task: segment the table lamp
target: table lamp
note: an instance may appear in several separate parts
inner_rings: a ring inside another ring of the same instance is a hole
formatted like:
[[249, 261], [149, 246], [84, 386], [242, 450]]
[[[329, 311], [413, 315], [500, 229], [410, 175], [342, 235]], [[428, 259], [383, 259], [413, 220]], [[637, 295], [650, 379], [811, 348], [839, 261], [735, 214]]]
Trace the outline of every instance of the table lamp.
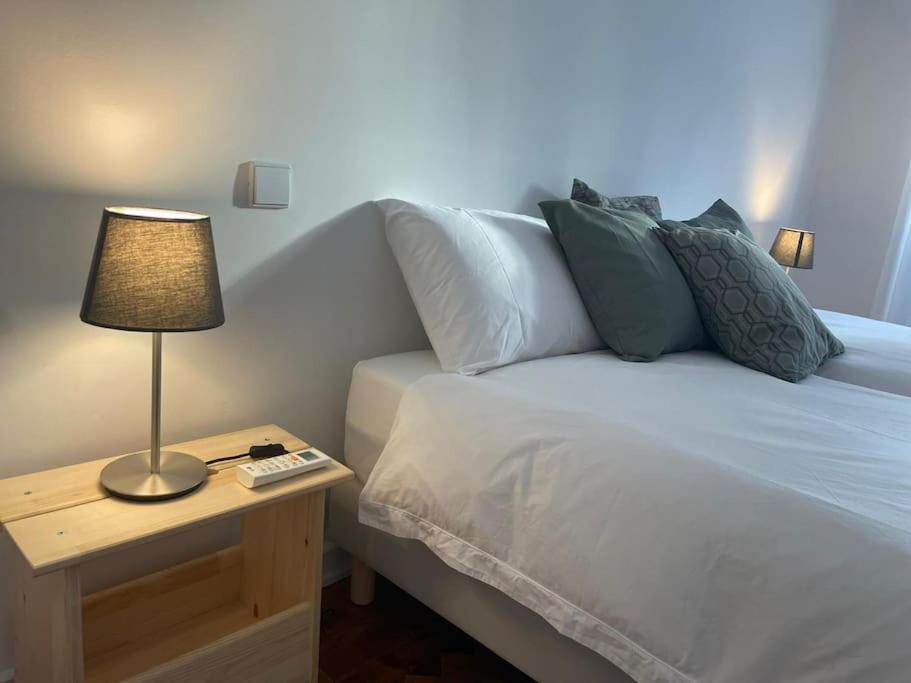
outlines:
[[770, 250], [770, 254], [788, 273], [791, 268], [806, 269], [813, 269], [815, 235], [814, 232], [792, 228], [780, 228], [778, 233]]
[[135, 207], [109, 207], [104, 209], [80, 315], [85, 323], [121, 330], [152, 333], [152, 374], [151, 447], [149, 451], [131, 454], [110, 462], [101, 472], [101, 483], [112, 495], [135, 500], [156, 500], [176, 497], [193, 491], [205, 481], [208, 469], [201, 460], [188, 454], [160, 450], [161, 364], [162, 333], [203, 330], [223, 325], [224, 316], [210, 221], [208, 216], [189, 212]]

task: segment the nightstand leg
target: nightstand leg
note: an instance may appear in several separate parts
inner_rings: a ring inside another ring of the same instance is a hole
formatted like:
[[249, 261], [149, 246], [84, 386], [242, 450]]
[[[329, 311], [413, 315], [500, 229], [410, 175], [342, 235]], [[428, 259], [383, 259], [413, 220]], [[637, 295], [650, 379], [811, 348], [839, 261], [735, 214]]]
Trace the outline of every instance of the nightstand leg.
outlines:
[[24, 561], [20, 561], [17, 592], [16, 653], [15, 680], [19, 683], [83, 683], [82, 602], [79, 566], [70, 567], [36, 577]]
[[244, 517], [242, 541], [244, 556], [243, 598], [254, 616], [261, 618], [273, 615], [301, 602], [311, 604], [311, 668], [309, 681], [318, 681], [319, 628], [322, 581], [322, 554], [325, 494], [321, 491], [311, 494], [248, 512]]
[[325, 491], [309, 495], [311, 508], [308, 542], [310, 558], [310, 567], [307, 578], [313, 598], [312, 605], [311, 651], [312, 655], [311, 678], [312, 683], [317, 683], [319, 679], [319, 658], [320, 636], [322, 583], [324, 527], [325, 523]]

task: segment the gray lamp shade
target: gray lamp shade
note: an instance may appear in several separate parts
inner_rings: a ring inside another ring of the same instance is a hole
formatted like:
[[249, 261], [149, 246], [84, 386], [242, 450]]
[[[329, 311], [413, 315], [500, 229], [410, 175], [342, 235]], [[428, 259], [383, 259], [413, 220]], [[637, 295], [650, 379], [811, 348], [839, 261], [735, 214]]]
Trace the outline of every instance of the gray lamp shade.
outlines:
[[782, 266], [793, 268], [812, 269], [814, 260], [815, 233], [809, 231], [791, 228], [780, 228], [770, 251], [771, 256]]
[[132, 331], [173, 332], [209, 329], [224, 324], [224, 315], [210, 220], [207, 216], [190, 212], [128, 207], [109, 207], [104, 210], [80, 315], [82, 321], [98, 326]]

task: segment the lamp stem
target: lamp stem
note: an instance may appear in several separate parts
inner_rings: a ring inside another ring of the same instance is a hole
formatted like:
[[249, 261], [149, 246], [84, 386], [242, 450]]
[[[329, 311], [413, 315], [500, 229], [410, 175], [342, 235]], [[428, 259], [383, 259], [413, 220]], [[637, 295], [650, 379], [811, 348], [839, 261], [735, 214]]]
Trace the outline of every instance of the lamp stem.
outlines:
[[160, 424], [161, 402], [161, 366], [162, 336], [161, 332], [153, 332], [152, 369], [152, 394], [151, 417], [150, 473], [155, 474], [160, 474]]
[[786, 274], [789, 274], [791, 267], [787, 266], [784, 266], [784, 270]]

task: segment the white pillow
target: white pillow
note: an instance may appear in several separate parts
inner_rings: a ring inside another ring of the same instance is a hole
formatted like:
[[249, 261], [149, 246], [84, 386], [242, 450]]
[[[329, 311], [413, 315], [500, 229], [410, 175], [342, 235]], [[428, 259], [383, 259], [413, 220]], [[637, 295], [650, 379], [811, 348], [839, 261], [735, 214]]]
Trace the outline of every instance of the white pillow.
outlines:
[[523, 360], [583, 352], [603, 348], [575, 286], [559, 246], [542, 219], [496, 211], [459, 209], [416, 204], [390, 199], [378, 202], [386, 216], [386, 234], [426, 331], [444, 371], [473, 374]]

